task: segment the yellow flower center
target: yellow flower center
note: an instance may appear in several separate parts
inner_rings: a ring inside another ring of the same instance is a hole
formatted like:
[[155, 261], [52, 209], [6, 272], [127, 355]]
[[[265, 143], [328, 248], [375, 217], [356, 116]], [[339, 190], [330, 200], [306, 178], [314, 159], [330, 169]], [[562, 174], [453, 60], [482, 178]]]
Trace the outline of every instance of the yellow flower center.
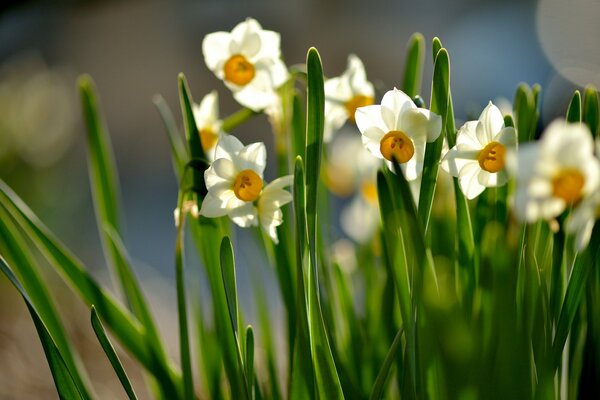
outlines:
[[210, 129], [206, 128], [200, 130], [199, 133], [202, 147], [205, 151], [214, 147], [217, 142], [218, 138], [218, 135]]
[[380, 140], [380, 151], [384, 158], [389, 161], [393, 161], [394, 157], [399, 163], [406, 163], [413, 157], [415, 150], [412, 140], [402, 131], [390, 131]]
[[503, 169], [505, 162], [505, 158], [506, 150], [505, 146], [498, 142], [491, 142], [483, 148], [480, 152], [478, 156], [478, 161], [481, 168], [486, 171], [491, 173], [495, 173]]
[[236, 85], [243, 86], [249, 83], [255, 76], [255, 66], [247, 60], [243, 55], [237, 54], [230, 57], [224, 66], [225, 81], [226, 80]]
[[263, 185], [263, 181], [255, 171], [247, 169], [242, 171], [236, 176], [233, 188], [234, 193], [238, 199], [245, 201], [255, 201], [259, 196], [261, 192]]
[[348, 115], [348, 119], [353, 122], [355, 121], [355, 113], [357, 108], [367, 106], [374, 104], [374, 100], [371, 96], [357, 95], [351, 99], [344, 103]]
[[581, 199], [583, 187], [584, 187], [585, 179], [583, 175], [579, 170], [572, 168], [565, 168], [552, 178], [553, 195], [564, 200], [568, 203], [575, 203]]
[[361, 193], [364, 199], [371, 204], [377, 204], [378, 201], [377, 190], [375, 183], [371, 182], [364, 182], [361, 187]]

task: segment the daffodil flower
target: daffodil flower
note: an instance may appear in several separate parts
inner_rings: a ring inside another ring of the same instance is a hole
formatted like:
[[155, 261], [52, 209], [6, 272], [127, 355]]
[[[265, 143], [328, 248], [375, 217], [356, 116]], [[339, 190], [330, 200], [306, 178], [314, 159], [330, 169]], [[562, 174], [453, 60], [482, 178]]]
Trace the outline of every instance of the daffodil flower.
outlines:
[[468, 199], [473, 199], [483, 192], [487, 187], [495, 187], [504, 185], [508, 180], [508, 175], [505, 166], [506, 153], [516, 147], [516, 132], [514, 128], [505, 126], [501, 111], [490, 101], [488, 105], [482, 112], [478, 121], [468, 121], [460, 129], [457, 134], [456, 145], [446, 153], [442, 160], [441, 167], [451, 175], [459, 178], [459, 185], [462, 191]]
[[347, 68], [341, 76], [332, 78], [325, 81], [324, 85], [325, 97], [325, 110], [324, 141], [329, 142], [334, 131], [340, 129], [347, 120], [354, 122], [355, 118], [355, 113], [357, 108], [374, 104], [374, 88], [371, 82], [366, 79], [366, 73], [362, 61], [355, 55], [351, 54], [348, 58]]
[[256, 111], [260, 111], [279, 100], [275, 90], [286, 81], [288, 74], [287, 69], [281, 58], [279, 33], [262, 29], [261, 25], [255, 19], [249, 18], [239, 24], [230, 32], [216, 32], [209, 34], [204, 38], [202, 46], [204, 58], [208, 68], [232, 90], [234, 98], [242, 105]]
[[199, 104], [193, 104], [193, 113], [200, 138], [202, 146], [210, 162], [214, 161], [214, 155], [215, 149], [221, 134], [222, 120], [219, 119], [218, 98], [218, 93], [213, 91], [206, 95]]
[[594, 145], [591, 134], [586, 125], [578, 123], [574, 124], [560, 120], [554, 122], [547, 128], [539, 142], [522, 144], [517, 154], [516, 172], [517, 178], [517, 190], [515, 198], [515, 210], [517, 217], [528, 222], [534, 222], [539, 219], [551, 220], [562, 213], [568, 206], [575, 205], [598, 188], [600, 181], [600, 163], [593, 153]]
[[228, 215], [234, 223], [241, 227], [261, 226], [274, 242], [278, 243], [276, 229], [283, 221], [281, 207], [292, 200], [291, 194], [282, 188], [290, 185], [293, 179], [291, 175], [279, 178], [266, 185], [263, 179], [263, 173], [266, 163], [266, 150], [263, 143], [255, 143], [245, 146], [236, 138], [231, 135], [223, 135], [217, 145], [215, 152], [215, 160], [205, 172], [205, 181], [208, 192], [203, 201], [200, 211], [200, 215], [212, 218]]
[[426, 143], [435, 141], [440, 136], [442, 120], [440, 116], [425, 109], [418, 108], [407, 94], [397, 89], [393, 89], [385, 94], [380, 105], [373, 105], [358, 108], [355, 115], [357, 125], [362, 135], [363, 145], [376, 157], [384, 160], [391, 170], [394, 157], [400, 164], [405, 177], [409, 181], [415, 181], [422, 174]]

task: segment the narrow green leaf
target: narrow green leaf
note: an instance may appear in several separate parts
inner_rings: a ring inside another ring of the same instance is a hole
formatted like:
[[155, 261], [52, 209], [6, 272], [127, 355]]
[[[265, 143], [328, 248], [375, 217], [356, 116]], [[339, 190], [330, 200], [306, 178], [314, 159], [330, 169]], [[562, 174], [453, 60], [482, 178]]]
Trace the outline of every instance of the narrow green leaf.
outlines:
[[324, 87], [322, 67], [320, 56], [315, 48], [310, 48], [307, 55], [307, 70], [308, 74], [307, 91], [307, 99], [306, 168], [306, 205], [307, 231], [309, 250], [309, 259], [310, 271], [307, 284], [308, 296], [308, 311], [310, 340], [318, 392], [322, 398], [333, 399], [344, 398], [325, 328], [319, 295], [317, 255], [317, 195], [319, 184], [320, 165], [322, 153], [324, 117]]
[[292, 105], [292, 146], [294, 159], [297, 155], [305, 159], [306, 123], [305, 114], [303, 108], [301, 96], [296, 91], [293, 96]]
[[425, 41], [423, 35], [420, 33], [414, 33], [409, 40], [407, 46], [407, 52], [404, 75], [403, 83], [402, 87], [404, 92], [412, 98], [420, 93], [421, 87], [422, 71], [424, 59], [425, 45]]
[[578, 89], [574, 93], [570, 103], [568, 109], [566, 116], [567, 121], [573, 123], [577, 122], [581, 122], [582, 114], [582, 108], [581, 95]]
[[250, 398], [252, 398], [254, 378], [254, 336], [252, 326], [248, 324], [246, 331], [245, 361], [247, 385], [249, 389], [250, 393]]
[[314, 47], [308, 50], [307, 59], [308, 82], [307, 87], [307, 113], [306, 136], [306, 204], [308, 235], [312, 254], [316, 243], [316, 227], [317, 195], [319, 179], [323, 140], [324, 116], [324, 84], [321, 60], [319, 54]]
[[32, 317], [46, 356], [59, 396], [64, 399], [86, 399], [91, 398], [80, 391], [73, 377], [73, 373], [68, 368], [61, 353], [37, 311], [33, 303], [29, 298], [27, 293], [18, 280], [4, 259], [0, 255], [0, 268], [13, 285], [20, 293], [23, 298]]
[[439, 52], [443, 47], [443, 46], [440, 39], [438, 37], [434, 37], [432, 41], [432, 56], [434, 63], [435, 63], [437, 56]]
[[81, 262], [72, 255], [66, 249], [50, 232], [23, 202], [4, 182], [0, 181], [0, 203], [12, 218], [49, 262], [73, 288], [77, 291], [88, 306], [95, 304], [107, 324], [125, 348], [129, 350], [140, 362], [150, 372], [156, 377], [165, 393], [173, 396], [177, 396], [177, 386], [181, 379], [179, 372], [173, 369], [170, 364], [165, 364], [161, 361], [161, 355], [149, 343], [144, 329], [138, 321], [118, 304], [111, 295], [102, 289], [88, 273]]
[[[187, 308], [186, 285], [184, 266], [184, 224], [186, 213], [180, 212], [178, 217], [175, 250], [175, 267], [176, 289], [178, 317], [179, 331], [179, 343], [183, 380], [184, 398], [189, 399], [194, 398], [194, 392], [191, 361]], [[183, 191], [180, 187], [178, 198], [177, 209], [182, 210], [184, 195]]]
[[92, 305], [91, 312], [91, 323], [94, 331], [104, 351], [119, 379], [129, 399], [138, 399], [133, 388], [117, 354], [106, 333], [97, 313], [96, 308]]
[[304, 171], [302, 158], [298, 156], [295, 161], [295, 167], [293, 191], [293, 199], [296, 233], [296, 269], [297, 299], [296, 304], [297, 310], [296, 314], [298, 321], [296, 325], [297, 332], [293, 350], [293, 356], [291, 362], [291, 377], [289, 398], [293, 400], [299, 400], [316, 396], [314, 390], [315, 380], [308, 320], [308, 294], [306, 286], [307, 278], [309, 273], [308, 268], [307, 243], [307, 234], [305, 184]]
[[73, 377], [79, 389], [85, 397], [89, 397], [89, 383], [82, 363], [72, 345], [62, 323], [47, 285], [39, 272], [30, 250], [21, 232], [7, 225], [10, 218], [4, 209], [0, 207], [0, 253], [12, 265], [19, 280], [21, 281], [32, 302], [60, 351], [69, 370], [73, 372]]
[[235, 273], [233, 249], [230, 239], [226, 236], [222, 240], [220, 249], [221, 269], [222, 277], [227, 301], [230, 320], [235, 334], [238, 334], [238, 328], [237, 324], [238, 318], [238, 305], [237, 298], [236, 277]]
[[198, 165], [193, 170], [193, 186], [195, 191], [199, 196], [199, 201], [206, 195], [207, 191], [204, 180], [204, 172], [209, 166], [205, 154], [205, 149], [203, 149], [194, 116], [192, 106], [193, 102], [185, 76], [181, 72], [178, 77], [180, 100], [181, 109], [184, 122], [185, 136], [187, 140], [190, 153], [190, 160], [195, 160]]
[[[429, 220], [437, 181], [437, 177], [444, 135], [443, 131], [438, 138], [432, 143], [427, 143], [424, 161], [418, 208], [419, 218], [425, 232], [428, 231]], [[438, 53], [435, 59], [433, 76], [430, 111], [442, 117], [442, 129], [444, 132], [446, 124], [448, 108], [450, 85], [450, 70], [448, 54], [446, 50], [442, 48]]]
[[591, 131], [594, 137], [598, 137], [600, 118], [599, 114], [600, 114], [598, 98], [598, 92], [595, 87], [590, 85], [585, 88], [584, 94], [584, 98], [583, 121], [587, 124]]
[[396, 335], [380, 369], [375, 382], [370, 396], [370, 400], [377, 400], [382, 398], [385, 387], [385, 384], [391, 368], [396, 357], [397, 350], [401, 343], [401, 339], [403, 332], [403, 327], [401, 327]]
[[534, 95], [528, 84], [522, 83], [518, 86], [513, 103], [516, 129], [518, 134], [518, 138], [520, 143], [532, 140], [534, 138], [535, 132], [533, 128], [534, 120], [538, 120], [535, 116], [536, 110]]
[[154, 95], [153, 101], [160, 115], [166, 130], [170, 145], [171, 151], [171, 157], [175, 174], [179, 180], [183, 175], [185, 167], [188, 161], [188, 150], [179, 130], [169, 107], [161, 95]]
[[220, 248], [220, 261], [222, 280], [226, 298], [228, 314], [230, 318], [230, 325], [234, 340], [229, 345], [234, 347], [237, 355], [239, 378], [243, 383], [245, 399], [251, 399], [251, 394], [250, 390], [252, 381], [246, 374], [246, 369], [244, 365], [244, 359], [241, 352], [238, 327], [238, 320], [239, 316], [238, 307], [234, 257], [232, 243], [227, 235], [222, 240]]

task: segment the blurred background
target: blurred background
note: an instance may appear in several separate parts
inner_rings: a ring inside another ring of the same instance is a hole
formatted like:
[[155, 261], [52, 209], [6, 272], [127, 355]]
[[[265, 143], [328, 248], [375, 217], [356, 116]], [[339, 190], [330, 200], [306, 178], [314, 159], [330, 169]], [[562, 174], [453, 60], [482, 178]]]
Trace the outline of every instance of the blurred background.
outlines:
[[[249, 15], [257, 19], [265, 29], [280, 31], [283, 57], [287, 65], [303, 63], [308, 47], [314, 46], [320, 51], [326, 76], [337, 76], [345, 69], [348, 53], [355, 53], [363, 60], [370, 80], [374, 82], [380, 95], [401, 82], [406, 42], [414, 31], [423, 32], [428, 46], [434, 36], [439, 36], [450, 54], [452, 91], [457, 119], [476, 117], [489, 100], [509, 106], [519, 82], [542, 85], [542, 121], [544, 125], [565, 111], [573, 90], [588, 83], [600, 85], [600, 53], [595, 42], [600, 35], [600, 3], [590, 0], [501, 0], [495, 1], [465, 0], [385, 1], [381, 0], [203, 1], [10, 1], [0, 5], [0, 175], [101, 281], [109, 284], [96, 227], [88, 180], [83, 126], [75, 84], [78, 74], [89, 73], [96, 82], [119, 169], [126, 241], [171, 353], [177, 353], [173, 268], [175, 233], [173, 221], [177, 184], [172, 171], [167, 136], [151, 98], [159, 92], [180, 119], [176, 74], [184, 71], [196, 101], [213, 89], [219, 90], [222, 117], [239, 109], [226, 88], [205, 68], [200, 45], [207, 32], [228, 31]], [[53, 384], [29, 315], [15, 290], [2, 279], [0, 286], [0, 399], [55, 397]], [[88, 328], [88, 311], [51, 272], [47, 278], [57, 282], [57, 296], [65, 301], [64, 311], [71, 335], [78, 340], [101, 399], [119, 397], [118, 384]], [[235, 132], [243, 142], [264, 141], [272, 153], [272, 137], [267, 119], [261, 115]], [[238, 259], [262, 260], [245, 232], [236, 232]], [[272, 275], [266, 274], [268, 295], [276, 314], [282, 307]], [[238, 278], [242, 298], [250, 299], [249, 269], [240, 268]], [[422, 95], [428, 105], [432, 65], [428, 47]], [[252, 301], [242, 301], [246, 314], [253, 315]], [[132, 366], [134, 378], [141, 379], [141, 374]], [[267, 180], [274, 178], [274, 171], [267, 171]]]

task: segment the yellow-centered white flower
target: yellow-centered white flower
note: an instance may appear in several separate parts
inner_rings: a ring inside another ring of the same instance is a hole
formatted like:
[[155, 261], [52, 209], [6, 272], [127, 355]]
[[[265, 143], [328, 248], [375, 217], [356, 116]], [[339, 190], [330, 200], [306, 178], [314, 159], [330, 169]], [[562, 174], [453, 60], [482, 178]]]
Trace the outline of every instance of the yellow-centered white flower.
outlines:
[[468, 121], [460, 129], [457, 134], [455, 146], [446, 153], [442, 160], [441, 168], [453, 176], [459, 178], [459, 185], [462, 191], [468, 199], [473, 199], [483, 192], [487, 187], [495, 187], [504, 185], [508, 180], [508, 175], [505, 166], [506, 153], [516, 148], [517, 137], [515, 129], [511, 127], [505, 127], [502, 114], [498, 107], [489, 102], [477, 121]]
[[228, 214], [235, 223], [241, 226], [249, 226], [253, 223], [246, 218], [241, 219], [237, 218], [236, 210], [257, 200], [264, 186], [263, 174], [266, 163], [266, 149], [263, 143], [255, 143], [245, 146], [236, 138], [231, 135], [222, 135], [215, 149], [215, 159], [204, 174], [205, 182], [208, 192], [203, 201], [201, 207], [200, 214], [207, 217], [220, 217]]
[[205, 181], [208, 192], [202, 203], [200, 214], [207, 217], [219, 217], [228, 215], [234, 223], [241, 227], [260, 226], [272, 239], [276, 243], [278, 243], [276, 228], [283, 223], [283, 215], [280, 208], [292, 200], [291, 194], [282, 188], [290, 185], [294, 177], [290, 175], [279, 178], [266, 185], [263, 179], [263, 174], [266, 163], [266, 150], [263, 143], [255, 143], [245, 146], [236, 138], [230, 135], [223, 135], [216, 146], [215, 155], [215, 160], [205, 172]]
[[202, 146], [209, 161], [212, 162], [214, 158], [215, 149], [221, 135], [222, 120], [219, 119], [218, 96], [217, 91], [213, 91], [206, 95], [199, 104], [193, 104], [193, 113], [200, 138]]
[[347, 67], [341, 76], [332, 78], [325, 81], [324, 85], [325, 97], [325, 107], [324, 142], [330, 141], [332, 135], [336, 130], [340, 129], [347, 120], [354, 122], [355, 118], [355, 113], [357, 108], [374, 104], [374, 96], [375, 94], [373, 84], [367, 80], [363, 63], [356, 55], [352, 54], [348, 57]]
[[286, 81], [288, 74], [287, 69], [281, 58], [279, 33], [262, 29], [261, 25], [255, 19], [249, 18], [239, 24], [230, 32], [216, 32], [209, 34], [204, 38], [202, 46], [204, 58], [207, 66], [219, 79], [223, 80], [225, 84], [233, 93], [234, 98], [242, 105], [256, 111], [260, 111], [275, 102], [279, 101], [275, 90]]
[[577, 250], [580, 251], [584, 249], [588, 244], [592, 233], [593, 228], [597, 220], [600, 216], [600, 189], [595, 189], [591, 194], [584, 198], [568, 217], [565, 227], [567, 232], [571, 234], [575, 234], [575, 245]]
[[597, 189], [600, 182], [600, 163], [593, 153], [594, 147], [592, 136], [586, 125], [578, 123], [568, 123], [563, 120], [559, 120], [552, 123], [546, 130], [538, 142], [522, 144], [517, 153], [516, 173], [517, 177], [517, 190], [515, 198], [515, 209], [517, 217], [528, 222], [534, 222], [539, 219], [549, 220], [558, 216], [569, 206], [578, 204], [581, 200]]
[[363, 145], [375, 156], [386, 161], [388, 166], [391, 170], [394, 157], [400, 164], [405, 177], [409, 181], [417, 180], [422, 172], [426, 143], [435, 141], [440, 136], [442, 120], [440, 116], [425, 109], [418, 108], [407, 94], [397, 89], [393, 89], [384, 95], [380, 105], [373, 105], [357, 108], [355, 116], [357, 125], [362, 135]]

